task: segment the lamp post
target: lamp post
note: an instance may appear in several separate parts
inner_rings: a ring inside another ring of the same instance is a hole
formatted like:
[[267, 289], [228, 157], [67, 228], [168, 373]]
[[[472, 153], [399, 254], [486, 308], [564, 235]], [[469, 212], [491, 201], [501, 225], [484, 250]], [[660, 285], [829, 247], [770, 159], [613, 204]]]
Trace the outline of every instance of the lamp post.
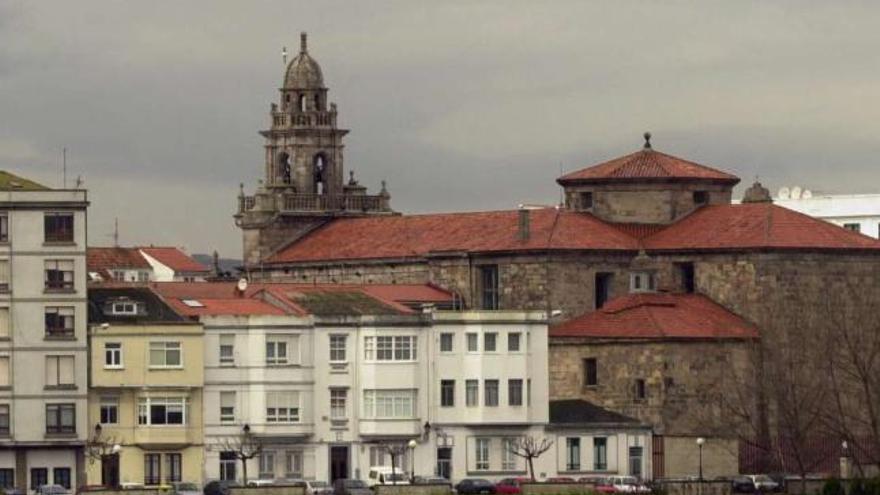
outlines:
[[699, 490], [700, 494], [702, 494], [703, 472], [703, 464], [702, 459], [703, 461], [702, 452], [703, 446], [705, 442], [705, 438], [701, 437], [696, 438], [696, 443], [698, 447], [699, 457], [699, 472], [698, 470]]
[[411, 462], [410, 483], [414, 485], [414, 476], [415, 478], [414, 469], [415, 464], [414, 453], [415, 449], [417, 446], [417, 442], [415, 439], [412, 439], [408, 442], [408, 446], [411, 452], [410, 459], [411, 457]]

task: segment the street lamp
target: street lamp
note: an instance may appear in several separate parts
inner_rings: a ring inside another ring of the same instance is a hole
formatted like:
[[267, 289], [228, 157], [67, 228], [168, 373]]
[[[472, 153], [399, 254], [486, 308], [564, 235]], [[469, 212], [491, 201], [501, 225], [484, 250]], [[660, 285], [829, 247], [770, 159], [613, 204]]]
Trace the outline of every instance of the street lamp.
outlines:
[[412, 439], [408, 442], [408, 446], [411, 451], [411, 472], [410, 483], [414, 485], [414, 465], [415, 467], [414, 451], [417, 446], [417, 442], [415, 439]]
[[703, 473], [702, 452], [703, 446], [705, 442], [705, 438], [701, 437], [696, 438], [696, 443], [698, 447], [699, 453], [699, 470], [698, 479], [702, 484], [703, 478]]

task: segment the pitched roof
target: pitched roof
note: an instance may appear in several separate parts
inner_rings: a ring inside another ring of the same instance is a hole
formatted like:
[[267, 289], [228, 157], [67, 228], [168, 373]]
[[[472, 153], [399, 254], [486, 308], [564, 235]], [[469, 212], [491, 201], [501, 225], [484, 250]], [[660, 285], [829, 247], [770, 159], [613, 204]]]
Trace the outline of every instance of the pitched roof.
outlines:
[[551, 327], [548, 334], [552, 337], [607, 338], [636, 339], [649, 338], [680, 339], [705, 338], [750, 339], [759, 337], [756, 327], [705, 296], [696, 294], [644, 293], [626, 295], [607, 302], [602, 308]]
[[87, 271], [98, 273], [107, 280], [112, 280], [113, 278], [111, 271], [115, 269], [151, 269], [151, 266], [136, 248], [116, 247], [87, 247]]
[[519, 236], [519, 210], [381, 217], [337, 219], [272, 255], [266, 262], [273, 263], [332, 260], [423, 257], [432, 253], [464, 251], [469, 252], [498, 252], [557, 249], [636, 250], [639, 244], [631, 236], [590, 215], [552, 208], [529, 210], [529, 239], [521, 240]]
[[9, 190], [37, 191], [44, 190], [49, 190], [50, 188], [41, 184], [14, 174], [4, 170], [0, 170], [0, 190], [6, 191]]
[[734, 205], [713, 205], [705, 206], [666, 228], [645, 238], [643, 242], [645, 250], [715, 250], [738, 249], [821, 249], [825, 250], [846, 249], [880, 250], [880, 241], [821, 220], [769, 203], [749, 203]]
[[623, 181], [635, 179], [642, 180], [668, 180], [679, 181], [683, 180], [718, 181], [733, 184], [739, 183], [740, 178], [716, 169], [657, 151], [650, 148], [646, 148], [639, 151], [573, 172], [569, 173], [558, 178], [557, 182], [561, 184], [584, 182], [594, 182]]
[[[88, 321], [93, 324], [106, 323], [130, 323], [181, 322], [186, 321], [182, 314], [174, 309], [172, 305], [168, 304], [151, 289], [145, 286], [119, 285], [88, 288]], [[117, 315], [107, 311], [111, 304], [118, 300], [129, 300], [141, 303], [143, 307], [140, 313], [135, 315]]]
[[[158, 282], [150, 286], [178, 311], [189, 316], [212, 315], [290, 315], [344, 316], [402, 314], [411, 314], [415, 311], [402, 303], [422, 299], [426, 302], [450, 301], [453, 294], [431, 286], [405, 285], [366, 285], [271, 283], [251, 283], [243, 294], [239, 294], [234, 282]], [[196, 302], [187, 304], [187, 300]]]
[[138, 248], [148, 255], [176, 272], [195, 272], [206, 273], [212, 271], [208, 267], [198, 262], [186, 254], [181, 249], [174, 247], [155, 247], [151, 246]]
[[637, 425], [641, 422], [637, 419], [614, 412], [584, 400], [574, 399], [567, 400], [554, 400], [549, 403], [550, 426], [579, 425], [600, 424], [604, 425], [611, 424]]

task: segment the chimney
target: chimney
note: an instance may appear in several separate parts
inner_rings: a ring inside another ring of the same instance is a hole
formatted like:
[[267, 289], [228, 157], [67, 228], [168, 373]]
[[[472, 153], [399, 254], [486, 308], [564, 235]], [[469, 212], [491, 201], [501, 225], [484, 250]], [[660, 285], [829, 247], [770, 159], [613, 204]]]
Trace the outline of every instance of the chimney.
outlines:
[[518, 212], [518, 236], [520, 240], [524, 242], [529, 240], [530, 235], [530, 214], [529, 209], [524, 206], [525, 205], [520, 205]]

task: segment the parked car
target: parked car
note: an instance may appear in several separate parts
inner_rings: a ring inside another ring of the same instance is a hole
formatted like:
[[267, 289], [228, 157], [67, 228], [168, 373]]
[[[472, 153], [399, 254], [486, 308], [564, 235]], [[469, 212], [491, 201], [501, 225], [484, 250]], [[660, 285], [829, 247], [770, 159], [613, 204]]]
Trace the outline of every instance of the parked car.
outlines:
[[2, 490], [2, 494], [5, 495], [27, 495], [25, 490], [20, 489], [11, 487], [7, 488], [3, 488]]
[[609, 478], [606, 478], [593, 478], [592, 481], [584, 481], [586, 484], [591, 482], [595, 485], [594, 489], [597, 493], [604, 494], [615, 493], [616, 491]]
[[607, 482], [613, 489], [613, 493], [650, 493], [651, 491], [649, 487], [642, 483], [634, 476], [610, 476]]
[[252, 487], [270, 486], [275, 484], [275, 479], [256, 479], [254, 480], [250, 480], [247, 482], [247, 486]]
[[547, 478], [546, 482], [551, 483], [576, 483], [575, 479], [570, 477], [549, 477], [551, 478]]
[[198, 486], [194, 483], [188, 482], [172, 482], [171, 485], [171, 493], [175, 495], [201, 495], [201, 491]]
[[225, 480], [214, 480], [209, 482], [204, 486], [203, 491], [204, 495], [229, 495], [231, 487], [236, 487], [241, 485], [238, 482]]
[[54, 484], [40, 485], [35, 492], [35, 495], [66, 495], [70, 493], [70, 490], [60, 485]]
[[421, 485], [425, 485], [444, 484], [449, 485], [451, 480], [438, 476], [414, 476], [414, 484]]
[[334, 495], [372, 495], [372, 492], [368, 486], [362, 481], [358, 479], [350, 479], [347, 478], [343, 479], [338, 479], [333, 482], [333, 491]]
[[488, 480], [484, 479], [471, 478], [467, 478], [460, 481], [455, 487], [456, 492], [459, 494], [496, 494], [496, 488], [494, 484]]
[[406, 485], [410, 484], [409, 476], [400, 468], [395, 468], [392, 472], [392, 468], [388, 466], [375, 466], [370, 468], [368, 475], [367, 484], [371, 487], [378, 484], [381, 485], [388, 485], [392, 484], [399, 485]]
[[520, 477], [518, 478], [506, 478], [501, 480], [495, 485], [496, 489], [496, 493], [508, 495], [509, 494], [519, 494], [522, 492], [521, 483], [530, 481], [529, 478]]
[[766, 475], [742, 475], [734, 477], [731, 483], [732, 491], [739, 493], [765, 493], [777, 491], [781, 485]]
[[299, 478], [283, 478], [274, 480], [276, 485], [301, 487], [305, 487], [305, 495], [329, 495], [333, 493], [333, 489], [330, 484], [324, 481], [311, 480], [307, 480]]

